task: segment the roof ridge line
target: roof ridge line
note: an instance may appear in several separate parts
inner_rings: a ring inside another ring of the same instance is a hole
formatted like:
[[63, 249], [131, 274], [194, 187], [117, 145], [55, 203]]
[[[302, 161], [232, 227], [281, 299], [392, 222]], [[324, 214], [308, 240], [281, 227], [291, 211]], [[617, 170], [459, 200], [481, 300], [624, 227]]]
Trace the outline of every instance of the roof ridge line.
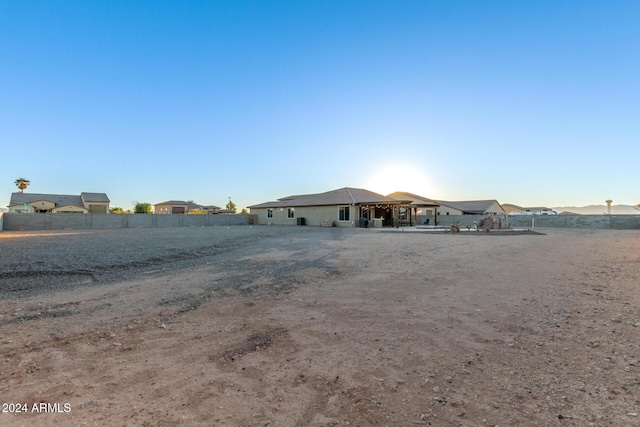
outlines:
[[351, 192], [349, 187], [345, 187], [345, 189], [347, 192], [352, 201], [353, 204], [356, 204], [356, 201], [352, 193]]

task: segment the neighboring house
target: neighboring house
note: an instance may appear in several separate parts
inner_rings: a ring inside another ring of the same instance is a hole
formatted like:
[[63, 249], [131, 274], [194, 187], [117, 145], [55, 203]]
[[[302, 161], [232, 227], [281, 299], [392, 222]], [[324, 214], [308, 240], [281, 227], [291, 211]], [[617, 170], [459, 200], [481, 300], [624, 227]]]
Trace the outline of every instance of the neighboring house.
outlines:
[[494, 215], [507, 213], [505, 211], [497, 200], [481, 200], [477, 201], [457, 201], [453, 202], [449, 201], [437, 201], [440, 205], [438, 211], [438, 215], [477, 215], [490, 214]]
[[201, 210], [205, 211], [209, 214], [216, 214], [220, 212], [220, 207], [214, 206], [205, 206], [197, 204], [192, 201], [168, 201], [154, 205], [154, 213], [159, 214], [185, 214], [193, 210]]
[[408, 221], [412, 225], [437, 225], [437, 217], [438, 209], [440, 206], [439, 202], [429, 199], [425, 197], [406, 192], [395, 192], [387, 196], [399, 200], [410, 200], [408, 219], [406, 214], [401, 210], [400, 220]]
[[252, 214], [256, 215], [257, 224], [292, 225], [334, 225], [340, 227], [356, 227], [361, 225], [360, 218], [367, 219], [369, 227], [395, 226], [400, 222], [400, 209], [407, 209], [411, 200], [400, 200], [378, 194], [364, 189], [351, 188], [347, 187], [322, 193], [291, 196], [282, 198], [275, 201], [249, 206]]
[[516, 205], [508, 204], [504, 204], [503, 207], [506, 212], [510, 215], [557, 215], [558, 213], [552, 209], [545, 207], [521, 207]]
[[83, 192], [78, 196], [72, 195], [39, 194], [31, 193], [12, 193], [9, 207], [9, 212], [14, 213], [100, 213], [104, 214], [109, 213], [109, 205], [110, 201], [105, 193], [89, 193]]
[[506, 203], [501, 204], [501, 205], [506, 213], [510, 214], [514, 212], [522, 212], [526, 209], [522, 207], [517, 205]]

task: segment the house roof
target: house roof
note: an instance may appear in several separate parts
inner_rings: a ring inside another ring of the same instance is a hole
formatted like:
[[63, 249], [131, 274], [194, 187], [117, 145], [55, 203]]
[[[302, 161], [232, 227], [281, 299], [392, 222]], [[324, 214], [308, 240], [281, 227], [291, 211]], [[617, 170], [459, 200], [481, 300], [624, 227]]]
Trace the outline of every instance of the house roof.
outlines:
[[514, 212], [521, 212], [525, 211], [525, 208], [522, 207], [517, 205], [506, 203], [501, 205], [505, 211], [505, 212], [509, 213]]
[[412, 205], [421, 206], [432, 206], [436, 207], [439, 206], [439, 202], [425, 197], [406, 192], [395, 192], [387, 196], [399, 200], [410, 200]]
[[190, 203], [185, 201], [181, 201], [171, 200], [172, 201], [168, 201], [160, 203], [155, 204], [155, 206], [162, 205], [189, 205]]
[[188, 210], [203, 209], [203, 206], [192, 202], [188, 203]]
[[81, 197], [84, 201], [89, 202], [96, 202], [109, 203], [110, 201], [106, 194], [104, 193], [99, 193], [81, 192]]
[[168, 205], [179, 206], [187, 206], [189, 210], [198, 209], [221, 209], [217, 206], [211, 205], [210, 206], [206, 206], [198, 204], [193, 202], [185, 201], [181, 201], [171, 200], [173, 201], [169, 201], [156, 204], [154, 206]]
[[17, 193], [12, 193], [9, 206], [13, 206], [33, 203], [37, 201], [48, 201], [55, 204], [55, 206], [73, 205], [80, 207], [85, 207], [80, 196], [70, 195], [43, 194], [33, 193], [23, 193], [19, 192]]
[[401, 204], [402, 202], [409, 203], [409, 200], [400, 200], [385, 196], [368, 190], [355, 188], [346, 187], [322, 193], [289, 196], [270, 202], [249, 206], [250, 209], [280, 207], [322, 206], [358, 204], [360, 205], [373, 204]]
[[69, 203], [70, 204], [60, 205], [59, 205], [52, 209], [52, 211], [58, 211], [69, 207], [73, 207], [81, 209], [85, 211], [87, 211], [87, 209], [83, 206], [81, 205], [77, 205]]
[[394, 192], [388, 196], [391, 197], [401, 199], [410, 199], [414, 205], [431, 206], [447, 206], [461, 211], [467, 213], [484, 213], [495, 204], [501, 205], [497, 200], [458, 201], [443, 201], [430, 199], [425, 197], [406, 192]]
[[68, 206], [70, 205], [85, 208], [83, 200], [87, 202], [98, 202], [109, 203], [110, 201], [105, 193], [87, 193], [83, 192], [80, 196], [76, 195], [43, 194], [35, 193], [26, 193], [18, 192], [16, 193], [12, 193], [9, 206], [14, 206], [33, 203], [39, 201], [46, 201], [54, 203], [55, 207]]
[[461, 211], [467, 213], [485, 213], [492, 205], [496, 203], [500, 205], [496, 200], [478, 200], [476, 201], [436, 201], [441, 205], [450, 207]]

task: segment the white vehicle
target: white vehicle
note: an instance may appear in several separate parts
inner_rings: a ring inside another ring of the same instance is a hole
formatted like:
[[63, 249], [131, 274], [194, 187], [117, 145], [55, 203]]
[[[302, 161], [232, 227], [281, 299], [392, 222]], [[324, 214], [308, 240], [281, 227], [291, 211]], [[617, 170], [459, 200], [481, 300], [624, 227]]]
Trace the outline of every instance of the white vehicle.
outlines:
[[557, 215], [559, 214], [555, 211], [549, 209], [543, 208], [545, 209], [530, 210], [514, 212], [512, 212], [508, 215]]

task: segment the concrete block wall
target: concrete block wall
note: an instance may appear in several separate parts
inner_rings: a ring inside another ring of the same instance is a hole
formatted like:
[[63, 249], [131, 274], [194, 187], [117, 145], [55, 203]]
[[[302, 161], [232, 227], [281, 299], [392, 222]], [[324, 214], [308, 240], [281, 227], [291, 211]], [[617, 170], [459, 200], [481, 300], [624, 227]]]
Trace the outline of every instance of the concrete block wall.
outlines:
[[[530, 229], [534, 220], [534, 228], [575, 228], [598, 229], [640, 229], [640, 215], [538, 215], [534, 216], [524, 215], [512, 215], [508, 217], [511, 228], [523, 228]], [[486, 215], [440, 215], [438, 218], [438, 225], [448, 226], [455, 224], [459, 221], [461, 227], [473, 226], [473, 222], [482, 218]]]
[[92, 215], [76, 214], [68, 214], [64, 215], [56, 214], [45, 215], [45, 229], [51, 229], [55, 230], [66, 229], [85, 229], [90, 228]]
[[185, 215], [185, 219], [188, 217], [201, 216], [206, 217], [207, 222], [206, 226], [223, 226], [244, 225], [248, 225], [253, 223], [251, 220], [252, 216], [250, 215], [234, 214], [236, 215], [219, 214], [217, 215]]
[[208, 215], [183, 215], [183, 226], [196, 227], [201, 227], [210, 225], [208, 222]]
[[613, 229], [640, 229], [640, 215], [609, 215], [610, 219], [610, 227]]
[[95, 229], [110, 228], [127, 228], [127, 215], [105, 214], [100, 215], [98, 214], [92, 214], [91, 223], [91, 228]]
[[178, 227], [220, 226], [245, 225], [250, 224], [250, 216], [241, 214], [231, 215], [166, 215], [144, 214], [65, 214], [61, 213], [53, 214], [20, 214], [8, 213], [0, 218], [3, 222], [4, 230], [10, 231], [25, 230], [46, 230], [124, 228]]
[[153, 226], [153, 214], [133, 214], [131, 215], [126, 215], [126, 222], [127, 220], [126, 227], [129, 228], [148, 228]]
[[45, 215], [20, 214], [6, 213], [4, 216], [4, 230], [8, 231], [21, 230], [45, 230]]
[[[99, 229], [110, 228], [188, 227], [246, 225], [255, 223], [255, 217], [240, 214], [232, 215], [172, 215], [134, 214], [128, 215], [110, 214], [29, 214], [0, 213], [0, 230], [12, 231], [21, 230]], [[603, 229], [640, 229], [640, 215], [564, 215], [550, 216], [542, 215], [533, 217], [535, 221], [534, 228], [580, 228]], [[438, 215], [438, 225], [449, 226], [459, 222], [461, 227], [473, 227], [473, 222], [482, 218], [486, 215]], [[532, 224], [532, 216], [509, 216], [509, 221], [511, 228], [531, 228]], [[434, 225], [432, 220], [429, 225]]]
[[[540, 227], [584, 228], [601, 229], [640, 229], [640, 215], [569, 215], [547, 216], [535, 216], [535, 226]], [[530, 228], [531, 220], [531, 216], [525, 220], [524, 216], [510, 222], [513, 224], [519, 224], [519, 221], [524, 221]]]
[[156, 215], [156, 227], [179, 227], [183, 226], [182, 217], [183, 219], [184, 215], [180, 215], [166, 214], [160, 215]]

